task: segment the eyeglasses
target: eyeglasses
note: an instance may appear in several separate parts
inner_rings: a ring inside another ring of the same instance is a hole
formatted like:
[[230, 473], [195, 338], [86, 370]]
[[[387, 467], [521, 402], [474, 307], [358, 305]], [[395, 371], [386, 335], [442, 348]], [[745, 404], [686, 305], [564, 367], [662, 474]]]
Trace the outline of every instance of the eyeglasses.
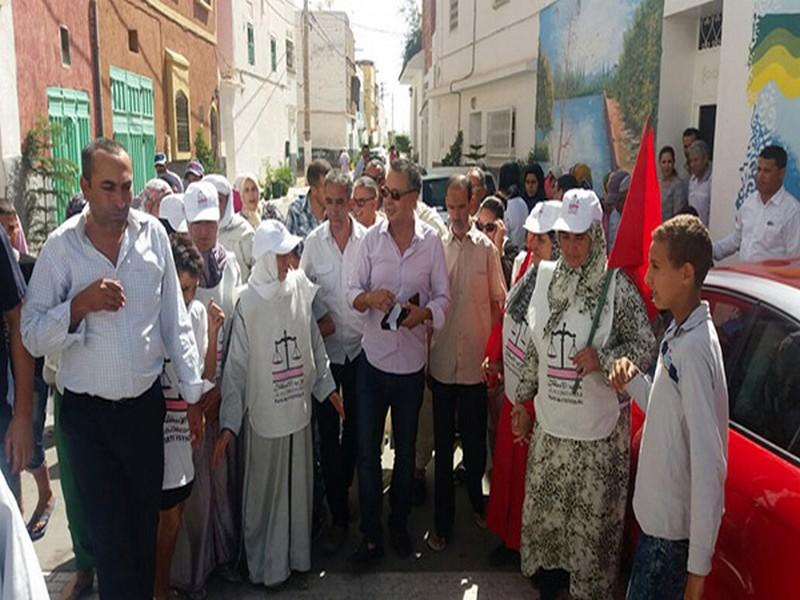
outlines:
[[370, 195], [369, 197], [363, 198], [353, 197], [353, 201], [359, 208], [363, 208], [367, 203], [375, 199], [377, 197], [374, 195]]
[[494, 222], [483, 224], [476, 221], [475, 226], [478, 231], [490, 233], [494, 232], [497, 228], [497, 226]]
[[413, 188], [403, 191], [395, 190], [391, 190], [385, 186], [381, 188], [381, 194], [383, 198], [391, 197], [395, 201], [399, 201], [403, 197], [411, 193], [418, 192], [418, 190]]

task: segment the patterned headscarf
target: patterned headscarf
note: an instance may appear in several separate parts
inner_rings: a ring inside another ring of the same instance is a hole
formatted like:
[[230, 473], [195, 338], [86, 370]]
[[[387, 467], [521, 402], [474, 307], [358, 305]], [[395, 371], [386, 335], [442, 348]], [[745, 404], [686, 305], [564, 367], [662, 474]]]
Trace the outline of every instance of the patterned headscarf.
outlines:
[[550, 307], [550, 316], [545, 326], [544, 331], [545, 336], [549, 335], [553, 330], [557, 328], [564, 314], [573, 302], [579, 303], [579, 312], [592, 317], [596, 308], [606, 272], [606, 244], [602, 224], [598, 221], [594, 221], [589, 231], [590, 239], [590, 251], [587, 260], [580, 266], [573, 269], [561, 257], [557, 262], [551, 283], [548, 292], [548, 300]]
[[[518, 323], [525, 321], [531, 298], [535, 288], [538, 265], [530, 264], [524, 274], [520, 276], [509, 292], [506, 304], [506, 314]], [[554, 232], [548, 232], [552, 242], [551, 262], [557, 260], [560, 255], [560, 250], [558, 245], [557, 236]]]

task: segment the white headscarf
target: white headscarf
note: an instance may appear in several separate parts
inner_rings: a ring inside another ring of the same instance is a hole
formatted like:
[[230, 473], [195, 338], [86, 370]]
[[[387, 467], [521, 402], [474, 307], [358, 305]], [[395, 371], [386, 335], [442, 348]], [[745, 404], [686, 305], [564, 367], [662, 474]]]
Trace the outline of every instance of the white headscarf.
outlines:
[[284, 280], [280, 282], [278, 275], [277, 255], [271, 252], [267, 252], [257, 259], [252, 268], [248, 282], [249, 286], [255, 290], [264, 300], [270, 300], [277, 297], [287, 296], [292, 294], [297, 282], [297, 272], [290, 268]]

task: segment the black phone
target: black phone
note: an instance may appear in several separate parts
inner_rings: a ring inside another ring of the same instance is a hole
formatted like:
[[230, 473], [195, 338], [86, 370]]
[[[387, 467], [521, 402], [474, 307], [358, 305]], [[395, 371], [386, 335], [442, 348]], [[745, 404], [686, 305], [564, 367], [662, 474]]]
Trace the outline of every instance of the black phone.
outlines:
[[[395, 331], [399, 329], [400, 324], [407, 318], [410, 313], [409, 309], [402, 307], [398, 302], [383, 316], [381, 323], [381, 329], [386, 330]], [[419, 306], [420, 301], [419, 292], [410, 297], [407, 303]]]

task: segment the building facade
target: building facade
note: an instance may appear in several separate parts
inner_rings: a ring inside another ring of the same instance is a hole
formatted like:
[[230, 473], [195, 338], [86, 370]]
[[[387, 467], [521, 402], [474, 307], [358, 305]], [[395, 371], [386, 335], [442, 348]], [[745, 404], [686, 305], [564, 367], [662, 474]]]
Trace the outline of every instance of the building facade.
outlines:
[[20, 126], [17, 81], [16, 56], [13, 13], [13, 4], [10, 2], [0, 3], [0, 89], [5, 90], [0, 96], [0, 196], [7, 196], [11, 194], [7, 188], [10, 184], [10, 180], [15, 163], [20, 155]]
[[361, 143], [370, 145], [372, 147], [382, 144], [381, 114], [380, 107], [380, 93], [377, 81], [377, 72], [374, 62], [370, 60], [361, 60], [356, 63], [361, 74], [362, 84], [363, 112], [364, 124], [364, 138]]
[[297, 69], [302, 57], [295, 30], [295, 8], [289, 0], [274, 0], [270, 2], [253, 2], [245, 0], [233, 0], [219, 4], [220, 104], [222, 127], [228, 177], [232, 180], [238, 173], [251, 172], [261, 176], [267, 160], [273, 167], [285, 162], [293, 166], [297, 155]]
[[[336, 157], [343, 148], [351, 149], [358, 148], [359, 138], [356, 123], [360, 92], [360, 83], [356, 73], [356, 64], [354, 58], [354, 36], [346, 13], [334, 11], [311, 11], [309, 16], [310, 22], [309, 45], [309, 63], [311, 134], [314, 156]], [[302, 60], [298, 60], [297, 83], [298, 128], [298, 143], [302, 148], [303, 124], [305, 115], [302, 67]], [[302, 39], [302, 13], [297, 14], [296, 39]]]
[[421, 50], [405, 64], [400, 76], [400, 83], [404, 84], [409, 86], [409, 138], [412, 148], [412, 156], [421, 164], [429, 164], [426, 147], [423, 141], [426, 137], [423, 133], [424, 123], [422, 115], [425, 110], [425, 62], [424, 50]]

